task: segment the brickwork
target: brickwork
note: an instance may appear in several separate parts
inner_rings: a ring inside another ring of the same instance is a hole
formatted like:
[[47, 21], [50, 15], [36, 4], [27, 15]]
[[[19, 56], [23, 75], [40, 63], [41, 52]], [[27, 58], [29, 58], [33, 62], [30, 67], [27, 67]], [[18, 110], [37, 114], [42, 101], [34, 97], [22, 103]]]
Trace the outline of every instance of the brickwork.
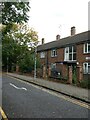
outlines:
[[69, 77], [68, 76], [68, 66], [63, 64], [62, 69], [62, 76], [65, 78]]
[[43, 66], [43, 77], [45, 80], [46, 76], [46, 66]]
[[82, 65], [82, 63], [86, 62], [90, 62], [90, 58], [89, 60], [86, 60], [86, 57], [90, 57], [90, 54], [87, 54], [83, 52], [83, 49], [84, 45], [82, 44], [78, 45], [77, 46], [77, 58], [76, 56], [77, 61], [81, 64], [80, 65]]
[[[79, 68], [77, 65], [77, 72], [78, 70], [77, 75], [77, 79], [80, 81], [84, 79], [83, 70], [83, 63], [86, 62], [90, 62], [90, 58], [88, 61], [86, 58], [86, 57], [90, 57], [90, 54], [88, 54], [84, 53], [83, 47], [84, 49], [84, 44], [79, 44], [81, 45], [77, 45], [77, 57], [76, 58], [79, 63]], [[80, 71], [81, 71], [81, 72], [80, 73]], [[78, 74], [78, 72], [79, 72], [79, 73]]]
[[82, 82], [81, 81], [83, 78], [83, 71], [82, 66], [77, 66], [77, 78], [78, 82]]
[[[49, 50], [45, 51], [46, 57], [45, 55], [45, 60], [44, 58], [39, 60], [41, 60], [41, 65], [45, 65], [46, 66], [47, 64], [48, 68], [47, 66], [49, 73], [49, 77], [51, 73], [50, 72], [50, 67], [51, 63], [56, 63], [57, 67], [57, 69], [61, 72], [62, 76], [62, 77], [66, 78], [64, 77], [69, 77], [70, 72], [72, 77], [72, 74], [69, 70], [68, 64], [63, 63], [64, 61], [64, 48], [58, 48], [57, 51], [57, 56], [55, 57], [51, 57], [51, 50]], [[77, 69], [76, 72], [79, 71], [77, 72], [81, 74], [78, 74], [77, 79], [78, 77], [78, 81], [79, 80], [83, 79], [83, 64], [85, 62], [90, 62], [90, 58], [88, 61], [86, 58], [86, 57], [90, 57], [90, 54], [86, 54], [83, 52], [84, 44], [83, 43], [81, 44], [76, 44], [76, 67], [78, 62], [78, 66], [82, 66], [80, 67], [75, 68]], [[82, 72], [80, 72], [81, 70]], [[72, 83], [71, 81], [70, 83]]]
[[57, 52], [58, 56], [57, 61], [61, 61], [60, 62], [64, 61], [64, 48], [60, 48], [60, 50], [59, 48]]
[[20, 66], [16, 65], [16, 72], [19, 72], [19, 67]]
[[48, 77], [52, 76], [51, 75], [51, 67], [49, 65], [48, 70]]
[[68, 77], [68, 81], [71, 85], [72, 83], [72, 66], [69, 66], [69, 70], [68, 73], [69, 71]]

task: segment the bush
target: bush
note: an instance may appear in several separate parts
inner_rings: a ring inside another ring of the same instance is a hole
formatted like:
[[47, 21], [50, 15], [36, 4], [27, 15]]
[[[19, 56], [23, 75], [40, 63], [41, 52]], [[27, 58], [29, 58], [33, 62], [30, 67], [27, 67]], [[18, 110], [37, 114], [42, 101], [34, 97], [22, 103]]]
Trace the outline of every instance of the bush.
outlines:
[[[35, 60], [34, 59], [34, 55], [32, 54], [33, 55], [28, 54], [26, 55], [25, 56], [19, 63], [20, 71], [26, 73], [31, 73], [34, 69]], [[40, 68], [40, 61], [37, 57], [36, 62], [36, 67], [39, 68]]]
[[81, 87], [90, 89], [90, 81], [88, 80], [82, 80], [80, 83], [80, 85]]

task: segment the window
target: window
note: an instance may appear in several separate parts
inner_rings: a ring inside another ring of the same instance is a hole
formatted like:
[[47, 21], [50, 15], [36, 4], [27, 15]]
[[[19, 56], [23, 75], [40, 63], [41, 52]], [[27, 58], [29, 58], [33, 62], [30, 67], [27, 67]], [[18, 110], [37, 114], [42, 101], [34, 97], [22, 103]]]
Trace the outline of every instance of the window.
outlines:
[[51, 63], [51, 69], [55, 69], [56, 67], [56, 63]]
[[45, 58], [45, 52], [41, 52], [40, 54], [40, 58]]
[[74, 46], [69, 46], [71, 47], [67, 47], [65, 48], [64, 59], [66, 61], [72, 61], [76, 60], [76, 47]]
[[90, 43], [85, 43], [84, 46], [84, 53], [90, 53]]
[[56, 57], [57, 55], [57, 51], [58, 50], [54, 49], [52, 50], [51, 51], [51, 57]]
[[83, 66], [84, 74], [90, 74], [90, 63], [83, 63]]

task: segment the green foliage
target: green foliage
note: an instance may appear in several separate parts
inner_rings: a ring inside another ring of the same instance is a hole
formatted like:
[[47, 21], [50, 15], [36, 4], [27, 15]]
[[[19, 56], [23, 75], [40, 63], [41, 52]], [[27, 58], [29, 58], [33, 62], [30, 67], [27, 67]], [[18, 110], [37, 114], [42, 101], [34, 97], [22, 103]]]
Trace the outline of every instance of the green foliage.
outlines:
[[72, 83], [76, 85], [78, 84], [76, 73], [76, 70], [73, 74], [72, 79]]
[[29, 2], [20, 2], [16, 1], [18, 2], [2, 2], [1, 1], [0, 6], [2, 9], [2, 23], [3, 25], [7, 25], [13, 23], [13, 22], [16, 23], [23, 23], [28, 21], [29, 17], [27, 14], [27, 13], [30, 9]]
[[0, 31], [2, 31], [2, 57], [3, 67], [6, 71], [8, 65], [9, 71], [15, 70], [14, 69], [16, 65], [20, 65], [21, 72], [22, 71], [29, 71], [29, 69], [33, 69], [34, 67], [34, 63], [33, 54], [32, 56], [33, 49], [37, 44], [38, 40], [38, 36], [36, 31], [33, 30], [35, 29], [31, 29], [26, 25], [25, 24], [28, 20], [29, 18], [28, 13], [30, 9], [29, 2], [21, 2], [18, 0], [16, 1], [18, 2], [2, 2], [1, 1], [0, 6], [2, 10], [1, 12], [0, 10], [0, 23], [2, 23], [2, 26], [0, 26]]
[[0, 5], [1, 10], [0, 13], [0, 22], [1, 24], [6, 25], [5, 30], [4, 29], [3, 34], [7, 34], [5, 33], [10, 32], [10, 30], [12, 27], [13, 23], [17, 23], [21, 24], [22, 23], [26, 23], [29, 19], [28, 13], [30, 10], [29, 2], [22, 2], [16, 1], [18, 2], [1, 2]]
[[80, 83], [80, 85], [81, 87], [90, 89], [90, 80], [88, 79], [86, 80], [82, 80]]
[[[24, 59], [21, 59], [19, 63], [21, 73], [22, 72], [32, 72], [33, 69], [34, 71], [34, 62], [35, 62], [34, 58], [34, 54], [30, 54], [29, 52], [26, 54], [25, 55], [23, 58]], [[37, 68], [41, 67], [40, 66], [40, 63], [38, 57], [36, 61]]]
[[20, 60], [19, 64], [21, 72], [31, 72], [34, 68], [34, 61], [32, 55], [27, 54], [27, 55], [24, 56], [23, 59]]
[[[6, 69], [7, 69], [7, 64], [9, 67], [9, 71], [11, 71], [13, 66], [15, 66], [19, 64], [20, 65], [20, 67], [22, 70], [31, 65], [31, 69], [33, 66], [32, 58], [31, 54], [33, 51], [35, 45], [34, 44], [38, 42], [38, 38], [37, 31], [36, 33], [33, 29], [29, 29], [26, 25], [21, 25], [13, 24], [12, 28], [8, 34], [4, 34], [2, 40], [2, 46], [3, 44], [2, 51], [2, 56], [3, 68]], [[8, 57], [8, 61], [7, 59]], [[20, 64], [18, 63], [22, 63]], [[4, 30], [4, 27], [3, 28]]]

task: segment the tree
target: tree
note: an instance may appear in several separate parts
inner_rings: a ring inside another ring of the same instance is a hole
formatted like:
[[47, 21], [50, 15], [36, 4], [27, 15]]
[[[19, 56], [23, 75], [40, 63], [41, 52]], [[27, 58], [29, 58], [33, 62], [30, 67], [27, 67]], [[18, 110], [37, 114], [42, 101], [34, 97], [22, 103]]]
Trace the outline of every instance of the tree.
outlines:
[[2, 2], [1, 1], [0, 6], [2, 10], [0, 12], [1, 12], [0, 17], [1, 22], [0, 20], [0, 22], [4, 25], [6, 25], [6, 29], [3, 34], [8, 32], [11, 28], [13, 23], [20, 23], [18, 24], [23, 23], [24, 23], [28, 21], [29, 20], [29, 16], [27, 15], [30, 10], [29, 2]]
[[[9, 71], [11, 71], [13, 66], [19, 65], [22, 70], [26, 69], [26, 71], [28, 67], [31, 66], [33, 67], [33, 62], [34, 58], [32, 54], [35, 44], [38, 40], [38, 37], [37, 32], [32, 29], [28, 28], [27, 25], [24, 24], [28, 21], [29, 17], [27, 14], [28, 13], [30, 9], [29, 2], [2, 2], [1, 4], [0, 2], [0, 6], [2, 9], [2, 13], [0, 15], [0, 19], [1, 17], [2, 21], [0, 21], [2, 24], [2, 56], [2, 60], [4, 69], [7, 69], [7, 66], [9, 66]], [[23, 67], [24, 66], [26, 67]]]
[[[29, 67], [30, 66], [34, 67], [33, 66], [34, 60], [31, 53], [32, 53], [36, 42], [38, 42], [38, 36], [36, 31], [33, 30], [35, 29], [31, 29], [26, 26], [28, 25], [22, 25], [14, 24], [13, 23], [12, 28], [9, 33], [4, 35], [2, 43], [3, 43], [2, 55], [3, 65], [4, 69], [7, 69], [7, 63], [9, 67], [10, 72], [13, 69], [11, 68], [17, 65], [21, 65], [20, 66], [21, 69], [25, 69]], [[2, 28], [5, 29], [5, 27]], [[8, 57], [8, 62], [7, 60]]]
[[0, 5], [2, 8], [2, 23], [3, 25], [7, 25], [13, 23], [13, 22], [16, 23], [20, 23], [27, 22], [29, 18], [28, 14], [27, 16], [27, 11], [28, 13], [30, 9], [29, 2], [2, 2]]
[[[34, 53], [30, 53], [30, 51], [27, 51], [26, 55], [25, 53], [24, 55], [22, 59], [21, 59], [19, 63], [20, 71], [23, 72], [32, 72], [32, 70], [34, 70], [35, 56], [35, 54]], [[37, 63], [36, 67], [39, 68], [40, 66], [40, 61], [38, 57], [37, 56], [37, 61], [36, 59]]]

